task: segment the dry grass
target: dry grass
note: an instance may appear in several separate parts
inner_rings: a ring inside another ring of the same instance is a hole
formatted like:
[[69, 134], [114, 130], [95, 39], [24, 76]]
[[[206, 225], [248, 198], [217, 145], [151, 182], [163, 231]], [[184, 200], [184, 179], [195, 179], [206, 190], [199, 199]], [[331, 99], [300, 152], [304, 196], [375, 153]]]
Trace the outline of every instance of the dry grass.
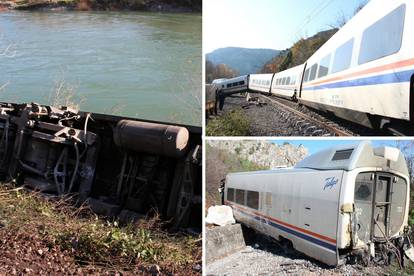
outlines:
[[206, 136], [248, 136], [250, 128], [250, 122], [246, 116], [241, 109], [237, 109], [229, 112], [224, 115], [224, 116], [209, 120], [206, 127]]
[[64, 79], [60, 79], [56, 81], [55, 80], [55, 84], [49, 96], [49, 101], [50, 105], [57, 107], [64, 106], [69, 107], [76, 110], [79, 110], [81, 104], [86, 101], [86, 97], [78, 97], [76, 94], [76, 87], [68, 83]]
[[[199, 274], [193, 267], [201, 262], [201, 243], [199, 239], [190, 236], [169, 234], [164, 231], [161, 222], [157, 217], [135, 224], [131, 224], [121, 227], [117, 221], [111, 221], [100, 218], [93, 214], [86, 207], [76, 208], [72, 207], [72, 202], [70, 198], [50, 200], [36, 193], [31, 193], [21, 189], [16, 189], [10, 186], [0, 186], [0, 241], [9, 240], [13, 236], [15, 245], [7, 251], [1, 249], [11, 245], [0, 242], [0, 267], [10, 267], [10, 269], [19, 269], [10, 264], [10, 257], [3, 252], [13, 251], [17, 247], [31, 247], [35, 253], [41, 251], [44, 256], [45, 263], [37, 267], [32, 265], [36, 260], [30, 260], [39, 256], [25, 252], [21, 254], [13, 254], [14, 262], [25, 264], [33, 273], [48, 272], [57, 273], [53, 266], [61, 262], [66, 263], [69, 270], [80, 271], [85, 268], [88, 272], [99, 273], [107, 272], [138, 273], [174, 273]], [[49, 257], [46, 253], [62, 255], [62, 258]], [[28, 240], [34, 240], [28, 245], [20, 243]], [[3, 271], [0, 268], [0, 272], [11, 273], [13, 270]]]

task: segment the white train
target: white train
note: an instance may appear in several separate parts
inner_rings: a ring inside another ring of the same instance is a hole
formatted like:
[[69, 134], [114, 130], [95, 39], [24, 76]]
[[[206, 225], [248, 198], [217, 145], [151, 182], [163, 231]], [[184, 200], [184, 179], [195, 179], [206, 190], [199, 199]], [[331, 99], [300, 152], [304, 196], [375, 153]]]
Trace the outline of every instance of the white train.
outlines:
[[276, 74], [250, 74], [249, 76], [249, 80], [248, 87], [249, 91], [262, 93], [269, 94], [271, 93], [271, 87], [273, 79], [275, 75]]
[[410, 193], [409, 174], [404, 156], [397, 148], [385, 147], [373, 148], [369, 142], [362, 142], [356, 145], [337, 147], [319, 152], [304, 159], [293, 168], [228, 174], [225, 182], [223, 199], [225, 204], [232, 207], [235, 219], [243, 224], [278, 240], [289, 240], [295, 249], [328, 265], [336, 266], [350, 259], [374, 257], [389, 253], [384, 251], [390, 243], [399, 248], [411, 246], [405, 235], [408, 228], [409, 198]]
[[337, 116], [371, 127], [380, 128], [393, 120], [414, 121], [414, 99], [410, 96], [413, 92], [414, 58], [413, 36], [414, 32], [414, 2], [407, 0], [372, 0], [313, 55], [307, 61], [304, 65], [304, 72], [302, 88], [299, 97], [301, 102], [318, 109], [332, 112]]
[[293, 98], [306, 105], [319, 110], [332, 113], [341, 118], [355, 122], [371, 128], [390, 128], [401, 131], [406, 131], [412, 128], [414, 119], [414, 2], [407, 0], [372, 0], [302, 65], [274, 74], [272, 85], [272, 94], [283, 97]]
[[227, 95], [236, 93], [245, 92], [248, 90], [249, 79], [249, 75], [245, 75], [237, 77], [230, 79], [218, 79], [213, 81], [212, 84], [217, 88], [215, 89], [219, 90], [222, 95]]
[[303, 70], [303, 64], [298, 66], [294, 67], [278, 73], [274, 74], [274, 80], [272, 84], [271, 94], [295, 100], [297, 98], [297, 94], [300, 89], [301, 83], [301, 78]]

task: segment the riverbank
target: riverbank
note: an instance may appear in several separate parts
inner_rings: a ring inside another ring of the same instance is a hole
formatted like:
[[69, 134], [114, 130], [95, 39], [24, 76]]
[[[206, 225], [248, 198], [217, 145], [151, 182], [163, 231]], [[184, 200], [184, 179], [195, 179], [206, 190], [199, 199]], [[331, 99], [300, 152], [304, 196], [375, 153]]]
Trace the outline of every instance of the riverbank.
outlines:
[[122, 10], [147, 11], [156, 12], [201, 12], [202, 8], [202, 0], [0, 0], [0, 11], [13, 10], [51, 10], [55, 11], [72, 10], [82, 11], [99, 10], [113, 11]]

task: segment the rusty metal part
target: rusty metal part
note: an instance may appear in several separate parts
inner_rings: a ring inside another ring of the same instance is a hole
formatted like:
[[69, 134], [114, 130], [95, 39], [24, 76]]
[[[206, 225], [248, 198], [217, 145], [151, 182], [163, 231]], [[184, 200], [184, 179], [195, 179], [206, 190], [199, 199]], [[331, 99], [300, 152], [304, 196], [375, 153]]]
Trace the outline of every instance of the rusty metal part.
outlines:
[[[332, 133], [336, 136], [352, 136], [352, 135], [345, 131], [339, 129], [326, 123], [322, 122], [311, 117], [301, 112], [283, 104], [280, 102], [267, 96], [261, 95], [264, 98], [268, 100], [277, 106], [290, 112], [293, 113], [298, 116], [305, 120], [317, 125], [322, 128], [327, 130]], [[309, 131], [309, 128], [304, 131]]]
[[181, 157], [186, 153], [189, 137], [189, 131], [185, 128], [176, 126], [133, 121], [131, 120], [121, 120], [117, 125], [114, 131], [114, 140], [116, 145], [122, 148], [139, 152], [144, 152], [152, 154], [159, 154], [174, 157]]

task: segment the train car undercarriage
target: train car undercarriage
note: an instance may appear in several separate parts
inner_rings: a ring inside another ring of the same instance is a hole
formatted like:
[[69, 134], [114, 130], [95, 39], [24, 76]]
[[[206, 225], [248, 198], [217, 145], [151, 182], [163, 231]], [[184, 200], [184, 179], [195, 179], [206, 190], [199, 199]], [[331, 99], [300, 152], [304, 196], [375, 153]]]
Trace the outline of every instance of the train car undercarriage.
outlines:
[[88, 204], [95, 213], [110, 217], [118, 217], [123, 220], [133, 220], [149, 214], [159, 213], [163, 219], [168, 220], [171, 229], [190, 228], [201, 232], [201, 170], [201, 127], [179, 126], [160, 123], [148, 122], [108, 115], [81, 112], [65, 107], [58, 108], [34, 103], [22, 104], [0, 103], [0, 177], [3, 182], [13, 181], [19, 185], [53, 196], [74, 195], [77, 204]]

